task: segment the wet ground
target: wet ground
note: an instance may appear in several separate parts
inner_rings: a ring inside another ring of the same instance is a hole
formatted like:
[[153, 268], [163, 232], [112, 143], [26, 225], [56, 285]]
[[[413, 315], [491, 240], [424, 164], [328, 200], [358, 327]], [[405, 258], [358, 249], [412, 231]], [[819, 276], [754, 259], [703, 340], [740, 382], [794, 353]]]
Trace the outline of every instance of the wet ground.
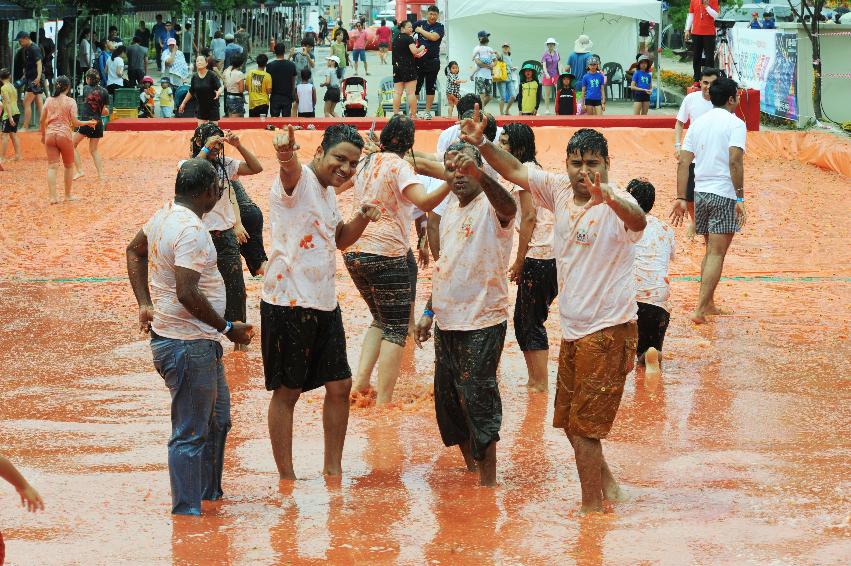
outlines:
[[[442, 447], [434, 420], [430, 386], [433, 350], [408, 351], [394, 407], [354, 406], [344, 456], [345, 477], [333, 482], [322, 477], [321, 390], [303, 396], [296, 411], [296, 483], [279, 485], [266, 430], [267, 401], [258, 346], [224, 358], [233, 397], [233, 427], [228, 441], [224, 501], [208, 506], [203, 518], [171, 518], [167, 469], [168, 393], [151, 365], [149, 347], [135, 329], [136, 308], [123, 266], [125, 244], [172, 191], [176, 160], [188, 149], [188, 134], [123, 134], [104, 138], [108, 185], [100, 187], [85, 153], [86, 176], [74, 186], [80, 202], [48, 207], [44, 158], [31, 138], [25, 146], [36, 157], [0, 173], [4, 220], [0, 238], [0, 451], [16, 462], [47, 501], [45, 513], [24, 514], [11, 487], [0, 487], [0, 520], [10, 564], [485, 564], [846, 564], [851, 553], [851, 467], [848, 316], [851, 299], [847, 176], [752, 151], [746, 160], [749, 224], [733, 244], [718, 295], [721, 306], [735, 312], [698, 328], [684, 318], [696, 301], [702, 245], [678, 235], [679, 254], [672, 267], [674, 313], [665, 346], [665, 372], [660, 386], [651, 391], [640, 372], [631, 375], [616, 423], [604, 450], [631, 498], [600, 516], [578, 516], [579, 487], [573, 457], [563, 433], [551, 427], [552, 395], [527, 393], [524, 362], [510, 329], [499, 375], [505, 415], [498, 455], [498, 488], [480, 489], [456, 451]], [[657, 187], [657, 215], [666, 217], [674, 192], [674, 162], [668, 154], [670, 132], [611, 130], [613, 179], [647, 176]], [[369, 314], [340, 264], [338, 289], [349, 339], [349, 359], [354, 366]], [[539, 157], [546, 168], [561, 170], [567, 130], [539, 131]], [[265, 212], [272, 169], [243, 183]], [[550, 319], [550, 384], [554, 384], [559, 334], [556, 313]], [[272, 167], [268, 132], [254, 132], [248, 141]], [[249, 280], [249, 321], [258, 322], [259, 280]], [[436, 133], [421, 133], [417, 148], [433, 149]], [[317, 145], [315, 134], [303, 137], [304, 157]], [[429, 271], [422, 272], [419, 296], [425, 301]]]

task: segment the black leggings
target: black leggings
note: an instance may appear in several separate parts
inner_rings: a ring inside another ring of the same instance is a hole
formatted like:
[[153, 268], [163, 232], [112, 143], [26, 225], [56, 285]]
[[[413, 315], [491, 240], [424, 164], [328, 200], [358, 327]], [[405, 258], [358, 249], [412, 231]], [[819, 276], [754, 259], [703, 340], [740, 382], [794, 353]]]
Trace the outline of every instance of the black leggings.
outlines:
[[268, 258], [265, 251], [263, 239], [263, 215], [260, 209], [247, 194], [240, 181], [235, 180], [231, 182], [240, 211], [242, 223], [249, 236], [249, 240], [245, 243], [240, 245], [240, 252], [244, 259], [249, 270], [252, 275], [257, 275], [257, 271]]
[[715, 35], [692, 35], [693, 65], [694, 82], [700, 81], [703, 67], [714, 67], [715, 45], [716, 40]]
[[224, 282], [226, 294], [226, 305], [224, 318], [228, 321], [246, 321], [246, 292], [239, 247], [233, 228], [220, 232], [210, 232], [217, 252], [217, 265]]

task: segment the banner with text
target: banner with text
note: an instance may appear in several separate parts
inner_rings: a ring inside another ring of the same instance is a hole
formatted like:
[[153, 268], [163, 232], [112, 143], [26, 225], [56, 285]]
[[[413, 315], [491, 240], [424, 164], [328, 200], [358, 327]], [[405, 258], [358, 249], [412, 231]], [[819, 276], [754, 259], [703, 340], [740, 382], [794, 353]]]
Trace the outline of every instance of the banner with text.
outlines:
[[761, 93], [760, 110], [768, 114], [795, 121], [798, 116], [797, 93], [797, 34], [778, 30], [749, 29], [743, 26], [737, 26], [727, 31], [732, 56], [734, 63], [731, 76], [739, 83], [740, 87], [758, 89]]

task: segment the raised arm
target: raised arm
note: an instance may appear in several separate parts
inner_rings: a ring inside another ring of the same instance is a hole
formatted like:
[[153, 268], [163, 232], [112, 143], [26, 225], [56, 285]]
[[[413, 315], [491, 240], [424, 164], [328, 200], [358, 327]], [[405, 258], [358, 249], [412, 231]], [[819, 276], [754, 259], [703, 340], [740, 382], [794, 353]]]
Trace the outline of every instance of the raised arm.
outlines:
[[448, 194], [450, 189], [448, 184], [443, 182], [438, 189], [430, 193], [428, 193], [423, 185], [419, 183], [410, 185], [403, 190], [404, 196], [419, 209], [425, 212], [428, 212], [441, 203]]
[[301, 177], [301, 166], [297, 154], [299, 147], [295, 139], [295, 135], [293, 126], [289, 125], [285, 134], [277, 134], [273, 140], [273, 144], [279, 164], [279, 172], [280, 180], [285, 191], [290, 196]]
[[486, 124], [482, 119], [478, 103], [474, 108], [474, 119], [466, 119], [462, 121], [461, 129], [462, 133], [461, 138], [464, 142], [470, 143], [478, 148], [483, 158], [506, 180], [528, 190], [529, 188], [528, 168], [512, 155], [486, 139], [483, 134]]
[[475, 179], [480, 183], [486, 196], [503, 226], [507, 226], [514, 220], [517, 210], [517, 205], [512, 195], [498, 182], [485, 173], [478, 165], [473, 157], [464, 152], [458, 152], [454, 164], [455, 169], [465, 176]]
[[249, 149], [242, 145], [239, 136], [228, 129], [225, 133], [224, 141], [239, 151], [243, 159], [239, 166], [238, 173], [241, 176], [248, 176], [257, 174], [263, 171], [262, 165], [254, 154]]
[[595, 173], [593, 183], [586, 171], [584, 182], [589, 189], [591, 196], [590, 200], [585, 205], [585, 209], [601, 204], [608, 205], [624, 223], [625, 229], [635, 232], [641, 232], [646, 226], [646, 214], [634, 201], [625, 199], [615, 194], [610, 184], [600, 184], [600, 173]]

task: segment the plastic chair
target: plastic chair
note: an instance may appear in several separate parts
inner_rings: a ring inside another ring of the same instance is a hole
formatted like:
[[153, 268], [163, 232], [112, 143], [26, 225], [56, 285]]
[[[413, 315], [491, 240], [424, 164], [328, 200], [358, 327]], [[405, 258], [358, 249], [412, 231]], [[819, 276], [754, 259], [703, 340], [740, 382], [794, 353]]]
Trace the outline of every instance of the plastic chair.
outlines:
[[385, 77], [379, 84], [379, 101], [378, 110], [376, 115], [380, 117], [392, 115], [393, 107], [394, 81], [392, 77]]
[[623, 99], [624, 91], [625, 74], [621, 64], [614, 62], [610, 62], [603, 65], [602, 71], [606, 77], [606, 86], [609, 97], [613, 99], [614, 85], [618, 85], [619, 89], [619, 98]]

